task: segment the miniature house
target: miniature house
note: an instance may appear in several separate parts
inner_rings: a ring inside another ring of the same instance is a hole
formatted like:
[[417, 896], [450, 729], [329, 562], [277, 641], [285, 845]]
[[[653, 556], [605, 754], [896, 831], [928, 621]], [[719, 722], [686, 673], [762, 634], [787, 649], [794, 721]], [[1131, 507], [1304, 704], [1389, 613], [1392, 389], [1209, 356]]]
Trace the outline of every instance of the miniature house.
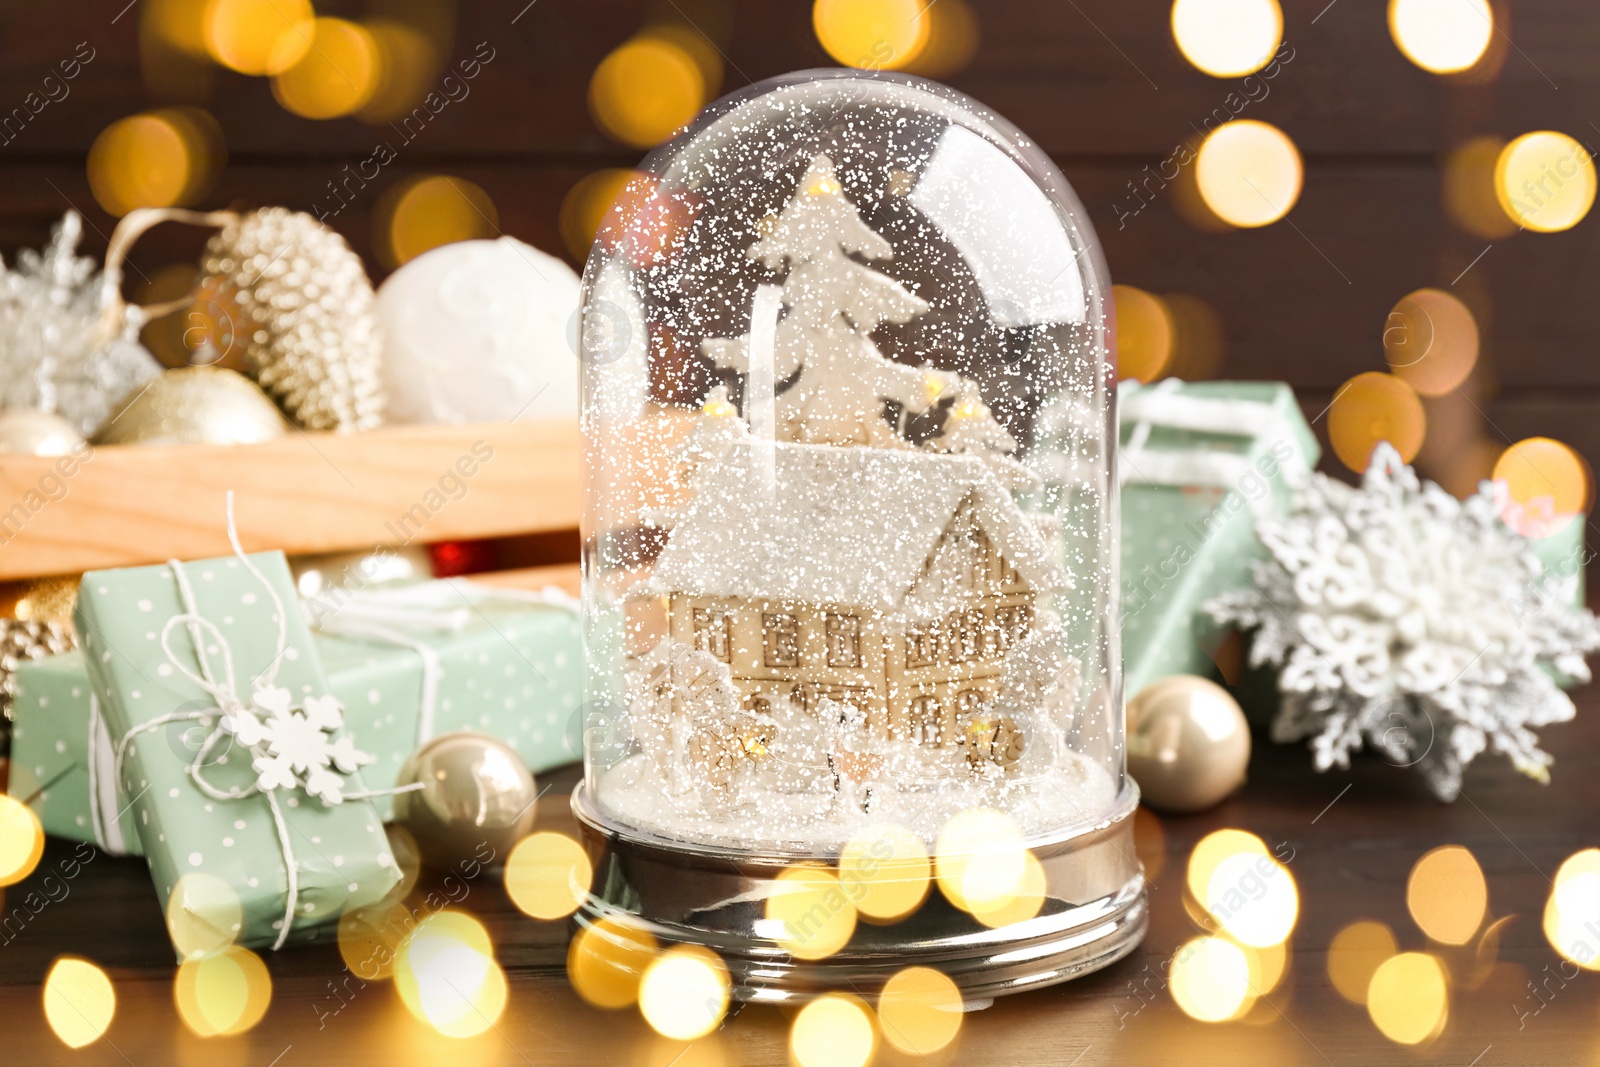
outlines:
[[[1021, 512], [985, 462], [973, 456], [781, 443], [760, 447], [747, 441], [732, 445], [718, 462], [705, 464], [694, 480], [695, 498], [672, 531], [650, 584], [667, 598], [670, 637], [725, 662], [748, 710], [763, 711], [782, 697], [815, 714], [825, 698], [855, 708], [871, 735], [945, 746], [957, 744], [959, 724], [996, 700], [1006, 655], [1030, 632], [1037, 597], [1067, 585], [1033, 522]], [[751, 491], [751, 469], [770, 460], [771, 492]]]

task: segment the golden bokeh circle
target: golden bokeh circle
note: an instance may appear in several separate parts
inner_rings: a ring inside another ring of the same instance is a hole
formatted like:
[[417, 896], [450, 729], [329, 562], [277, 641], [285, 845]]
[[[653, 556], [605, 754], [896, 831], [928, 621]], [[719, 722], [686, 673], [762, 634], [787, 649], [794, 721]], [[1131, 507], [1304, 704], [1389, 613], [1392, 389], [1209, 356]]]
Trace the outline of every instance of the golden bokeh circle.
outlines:
[[1002, 896], [974, 906], [972, 914], [980, 922], [992, 929], [1035, 918], [1042, 910], [1047, 888], [1047, 879], [1042, 865], [1035, 854], [1025, 850], [1022, 854], [1023, 866], [1022, 874], [1014, 888]]
[[182, 961], [175, 976], [173, 994], [179, 1016], [189, 1030], [201, 1037], [226, 1036], [244, 1033], [260, 1022], [271, 1002], [272, 984], [269, 972], [259, 956], [244, 947], [232, 946], [219, 954]]
[[973, 913], [1002, 907], [1017, 893], [1027, 873], [1026, 858], [1028, 854], [1020, 831], [1010, 817], [992, 808], [979, 807], [965, 810], [951, 817], [939, 833], [935, 847], [935, 871], [940, 890], [954, 906]]
[[1587, 970], [1600, 970], [1600, 849], [1590, 848], [1578, 852], [1567, 858], [1558, 870], [1543, 915], [1543, 929], [1551, 946], [1566, 959]]
[[1216, 128], [1203, 141], [1196, 156], [1195, 178], [1202, 201], [1218, 218], [1229, 225], [1244, 228], [1264, 227], [1283, 218], [1297, 203], [1303, 183], [1303, 161], [1293, 141], [1278, 127], [1254, 119], [1236, 119]]
[[1347, 1001], [1364, 1006], [1372, 977], [1378, 966], [1398, 952], [1398, 946], [1393, 934], [1384, 923], [1368, 920], [1362, 920], [1350, 924], [1339, 931], [1331, 941], [1327, 957], [1327, 970], [1335, 988]]
[[28, 806], [11, 796], [0, 793], [0, 886], [12, 885], [28, 877], [37, 866], [44, 848], [44, 832], [38, 816]]
[[649, 148], [661, 143], [690, 121], [706, 102], [706, 79], [693, 55], [675, 42], [660, 36], [639, 36], [622, 44], [603, 59], [591, 77], [588, 97], [591, 114], [598, 126], [612, 138], [635, 148]]
[[902, 827], [886, 824], [872, 824], [855, 833], [840, 852], [839, 879], [863, 919], [881, 923], [897, 921], [915, 911], [926, 897], [931, 881], [931, 864], [926, 847], [921, 837]]
[[1283, 15], [1277, 0], [1174, 0], [1169, 20], [1174, 39], [1183, 56], [1199, 70], [1214, 77], [1231, 78], [1250, 74], [1267, 65], [1282, 43]]
[[217, 62], [238, 72], [256, 76], [279, 74], [297, 63], [313, 46], [315, 14], [310, 0], [209, 0], [206, 6], [203, 30], [207, 51]]
[[381, 75], [379, 46], [372, 33], [361, 25], [340, 18], [317, 18], [313, 24], [313, 44], [296, 63], [272, 77], [272, 90], [280, 105], [293, 114], [310, 119], [332, 119], [359, 111], [371, 100], [378, 87]]
[[797, 1013], [791, 1027], [789, 1047], [793, 1061], [800, 1067], [864, 1067], [871, 1060], [877, 1042], [871, 1009], [857, 997], [842, 993], [827, 993], [811, 1001]]
[[1414, 1045], [1430, 1040], [1441, 1032], [1448, 1018], [1448, 984], [1443, 966], [1433, 955], [1419, 952], [1406, 952], [1392, 956], [1377, 967], [1369, 983], [1366, 1000], [1369, 1016], [1382, 1034], [1395, 1043]]
[[1246, 947], [1261, 949], [1284, 943], [1298, 919], [1299, 896], [1292, 874], [1272, 857], [1245, 849], [1219, 858], [1212, 870], [1202, 901], [1210, 914], [1227, 934]]
[[1202, 936], [1186, 942], [1173, 956], [1169, 970], [1168, 981], [1174, 1001], [1185, 1014], [1201, 1022], [1221, 1022], [1240, 1017], [1254, 999], [1251, 989], [1251, 966], [1244, 949], [1225, 938]]
[[1407, 907], [1414, 921], [1427, 936], [1442, 944], [1463, 945], [1471, 940], [1483, 923], [1488, 907], [1488, 888], [1481, 868], [1469, 849], [1458, 845], [1446, 845], [1432, 849], [1421, 857], [1412, 868], [1407, 885]]
[[699, 946], [684, 945], [670, 948], [655, 959], [645, 971], [639, 985], [639, 1002], [641, 1013], [652, 1029], [666, 1037], [681, 1041], [690, 1041], [708, 1034], [719, 1025], [725, 1015], [731, 995], [731, 981], [726, 967], [716, 953]]
[[506, 861], [504, 883], [508, 896], [518, 908], [531, 917], [544, 920], [555, 920], [569, 915], [581, 905], [590, 887], [593, 871], [587, 854], [579, 843], [567, 835], [548, 830], [529, 835], [517, 844]]
[[959, 989], [948, 976], [933, 968], [914, 966], [897, 972], [885, 984], [878, 1003], [878, 1017], [885, 1040], [901, 1051], [926, 1057], [948, 1046], [958, 1034], [964, 1020], [964, 999]]
[[1488, 240], [1500, 240], [1516, 232], [1518, 224], [1509, 217], [1497, 194], [1495, 173], [1499, 158], [1506, 145], [1504, 139], [1491, 135], [1480, 135], [1463, 141], [1447, 155], [1442, 168], [1443, 202], [1447, 216], [1466, 232]]
[[785, 870], [773, 881], [765, 906], [765, 918], [771, 923], [780, 924], [784, 932], [773, 937], [785, 950], [801, 959], [822, 959], [837, 952], [847, 944], [855, 929], [857, 913], [852, 900], [858, 894], [854, 886], [848, 894], [835, 873], [821, 866], [796, 866]]
[[111, 980], [101, 968], [86, 960], [74, 957], [60, 957], [53, 964], [42, 986], [43, 1007], [46, 1020], [57, 1038], [70, 1048], [81, 1048], [101, 1039], [115, 1017], [117, 997]]
[[395, 959], [393, 978], [396, 990], [407, 1010], [416, 1018], [447, 1037], [470, 1037], [488, 1030], [497, 1021], [509, 998], [506, 977], [493, 957], [492, 944], [485, 928], [474, 918], [461, 912], [441, 911], [427, 915], [403, 941]]
[[386, 901], [366, 907], [348, 911], [341, 916], [337, 928], [337, 942], [343, 962], [354, 976], [367, 983], [392, 978], [394, 962], [400, 945], [413, 920], [410, 910], [399, 901]]
[[611, 1009], [627, 1007], [637, 1001], [642, 976], [656, 956], [659, 946], [652, 934], [635, 926], [607, 917], [582, 927], [572, 942], [568, 954], [568, 977], [574, 988], [585, 1001], [597, 1007]]
[[1461, 385], [1474, 369], [1479, 355], [1480, 337], [1475, 318], [1465, 304], [1453, 294], [1434, 288], [1423, 288], [1406, 295], [1394, 306], [1386, 320], [1383, 341], [1386, 357], [1392, 372], [1403, 379], [1421, 396], [1434, 397], [1446, 395]]
[[1591, 502], [1592, 478], [1588, 465], [1578, 453], [1564, 443], [1545, 437], [1523, 439], [1508, 447], [1495, 462], [1491, 477], [1506, 487], [1501, 517], [1514, 529], [1526, 536], [1543, 538], [1561, 530], [1577, 516], [1586, 513]]
[[1118, 372], [1119, 379], [1153, 383], [1165, 374], [1171, 362], [1175, 344], [1175, 325], [1172, 312], [1161, 297], [1130, 285], [1116, 284], [1112, 286]]
[[624, 191], [634, 179], [649, 180], [642, 172], [624, 168], [611, 168], [589, 174], [573, 185], [564, 196], [559, 212], [558, 225], [564, 244], [572, 257], [580, 262], [585, 261], [607, 215]]
[[844, 66], [883, 70], [901, 69], [915, 62], [928, 43], [932, 23], [919, 0], [814, 0], [813, 27], [818, 40], [831, 57]]
[[191, 871], [179, 877], [166, 901], [166, 918], [169, 936], [181, 959], [195, 959], [219, 953], [235, 943], [242, 928], [244, 906], [233, 887], [221, 878], [203, 871]]
[[1571, 228], [1585, 217], [1593, 204], [1596, 193], [1596, 172], [1592, 158], [1584, 145], [1568, 135], [1553, 131], [1535, 131], [1513, 139], [1501, 152], [1495, 166], [1495, 191], [1506, 214], [1523, 227], [1536, 232], [1557, 232]]
[[487, 193], [475, 183], [456, 177], [440, 175], [425, 175], [406, 180], [387, 191], [374, 212], [375, 249], [386, 266], [397, 267], [436, 247], [460, 241], [491, 238], [500, 235], [498, 211]]
[[91, 191], [102, 208], [115, 217], [141, 207], [168, 207], [182, 203], [193, 184], [194, 162], [191, 156], [192, 147], [183, 130], [166, 114], [146, 113], [120, 119], [103, 129], [91, 145], [85, 166]]
[[1190, 855], [1186, 873], [1186, 886], [1192, 898], [1203, 905], [1207, 901], [1212, 881], [1219, 865], [1234, 855], [1257, 855], [1270, 858], [1270, 853], [1261, 838], [1250, 832], [1233, 828], [1226, 828], [1209, 833], [1196, 844]]
[[1374, 449], [1383, 440], [1394, 446], [1403, 461], [1410, 463], [1421, 448], [1426, 432], [1426, 414], [1416, 391], [1403, 379], [1381, 372], [1364, 372], [1347, 381], [1337, 392], [1328, 412], [1329, 438], [1336, 455], [1351, 471], [1365, 473]]
[[1488, 49], [1495, 31], [1493, 11], [1488, 0], [1389, 0], [1388, 23], [1391, 35], [1400, 51], [1417, 66], [1432, 73], [1444, 74], [1464, 71], [1475, 65]]

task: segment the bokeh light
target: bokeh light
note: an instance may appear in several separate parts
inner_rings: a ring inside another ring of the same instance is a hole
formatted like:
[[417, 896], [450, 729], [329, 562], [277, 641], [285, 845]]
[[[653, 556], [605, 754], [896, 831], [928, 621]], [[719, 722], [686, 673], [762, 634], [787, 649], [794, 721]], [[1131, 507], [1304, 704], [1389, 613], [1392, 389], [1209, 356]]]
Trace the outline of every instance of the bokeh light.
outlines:
[[1476, 365], [1480, 342], [1477, 324], [1471, 312], [1459, 298], [1440, 289], [1424, 288], [1411, 293], [1401, 299], [1389, 313], [1383, 333], [1383, 345], [1391, 371], [1406, 382], [1421, 396], [1436, 397], [1450, 393], [1465, 381]]
[[936, 841], [935, 858], [937, 878], [941, 891], [952, 904], [970, 912], [989, 910], [1006, 904], [1019, 890], [1027, 873], [1026, 851], [1020, 830], [1008, 816], [991, 808], [972, 808], [954, 815], [940, 831]]
[[1344, 383], [1337, 392], [1328, 412], [1329, 438], [1335, 453], [1346, 466], [1357, 473], [1365, 473], [1377, 443], [1386, 441], [1393, 445], [1404, 462], [1410, 463], [1420, 449], [1426, 433], [1426, 417], [1421, 401], [1412, 387], [1403, 379], [1381, 372], [1364, 372]]
[[848, 943], [856, 925], [856, 909], [851, 900], [854, 894], [847, 895], [833, 872], [820, 866], [800, 866], [786, 869], [773, 882], [765, 907], [765, 917], [770, 929], [770, 936], [786, 950], [801, 959], [821, 959], [833, 954]]
[[1241, 947], [1223, 938], [1206, 936], [1193, 939], [1183, 945], [1172, 958], [1169, 974], [1169, 984], [1174, 1001], [1184, 1013], [1197, 1020], [1205, 1022], [1221, 1022], [1236, 1018], [1247, 1010], [1252, 1000], [1250, 964], [1245, 952]]
[[1589, 848], [1573, 854], [1559, 867], [1543, 916], [1543, 930], [1552, 947], [1565, 958], [1587, 970], [1600, 970], [1600, 849]]
[[241, 73], [260, 76], [281, 73], [297, 63], [312, 47], [315, 16], [310, 0], [210, 0], [205, 11], [204, 36], [208, 53], [219, 63]]
[[649, 932], [608, 917], [582, 927], [571, 944], [568, 954], [568, 977], [574, 988], [585, 1001], [597, 1007], [612, 1009], [627, 1007], [638, 1000], [641, 978], [658, 952], [658, 942]]
[[923, 51], [929, 40], [931, 25], [920, 0], [816, 0], [813, 10], [813, 27], [819, 42], [836, 61], [845, 66], [869, 69], [902, 69], [913, 63]]
[[364, 26], [339, 18], [317, 18], [314, 23], [312, 45], [296, 63], [274, 76], [271, 89], [279, 103], [291, 113], [310, 119], [329, 119], [351, 114], [361, 109], [371, 99], [379, 84], [381, 59], [378, 43]]
[[1200, 297], [1183, 293], [1166, 293], [1162, 298], [1171, 314], [1174, 328], [1173, 356], [1167, 370], [1168, 375], [1186, 380], [1205, 380], [1217, 377], [1221, 369], [1226, 349], [1226, 337], [1221, 317], [1214, 307]]
[[611, 137], [634, 148], [650, 148], [667, 139], [674, 131], [688, 123], [708, 100], [703, 72], [691, 53], [674, 41], [658, 35], [636, 37], [619, 46], [602, 60], [592, 76], [588, 96], [591, 113], [597, 125]]
[[920, 906], [930, 887], [931, 864], [922, 838], [902, 827], [886, 824], [873, 824], [855, 833], [841, 851], [839, 862], [839, 881], [847, 889], [861, 917], [872, 922], [894, 922], [908, 915]]
[[493, 1026], [505, 1008], [509, 989], [503, 972], [495, 961], [487, 932], [477, 920], [461, 912], [441, 911], [426, 916], [401, 944], [395, 963], [393, 976], [397, 992], [411, 1015], [448, 1037], [460, 1038], [478, 1035]]
[[1220, 125], [1205, 138], [1195, 160], [1195, 177], [1203, 203], [1221, 220], [1233, 226], [1248, 228], [1265, 226], [1280, 220], [1294, 207], [1302, 188], [1303, 164], [1294, 142], [1273, 124], [1243, 118]]
[[364, 24], [376, 53], [376, 77], [369, 97], [358, 112], [359, 119], [371, 123], [384, 123], [400, 119], [412, 111], [421, 102], [433, 85], [442, 62], [439, 46], [415, 27], [405, 22], [391, 19], [372, 19]]
[[1493, 135], [1482, 135], [1465, 140], [1446, 156], [1441, 170], [1443, 202], [1447, 216], [1466, 232], [1487, 240], [1500, 240], [1516, 232], [1517, 225], [1500, 202], [1496, 186], [1496, 167], [1507, 142]]
[[580, 844], [566, 835], [554, 832], [540, 832], [529, 835], [515, 846], [506, 862], [504, 877], [507, 894], [518, 908], [533, 918], [552, 920], [570, 915], [582, 902], [590, 887], [593, 871], [587, 855]]
[[146, 0], [141, 6], [141, 32], [153, 33], [172, 48], [192, 59], [209, 59], [205, 33], [208, 0]]
[[649, 181], [650, 177], [632, 169], [612, 168], [595, 172], [582, 178], [569, 189], [561, 204], [558, 223], [563, 241], [570, 255], [581, 263], [586, 260], [603, 220], [630, 182], [639, 179], [641, 186]]
[[1263, 68], [1277, 51], [1282, 40], [1283, 16], [1277, 0], [1175, 0], [1171, 12], [1171, 27], [1177, 46], [1188, 61], [1203, 72], [1219, 78], [1239, 77]]
[[796, 1016], [792, 1025], [789, 1044], [791, 1055], [798, 1067], [862, 1067], [870, 1061], [876, 1045], [876, 1039], [871, 1010], [856, 997], [839, 993], [829, 993], [812, 1000]]
[[1583, 458], [1568, 446], [1550, 438], [1536, 437], [1522, 440], [1508, 447], [1496, 461], [1491, 477], [1505, 485], [1505, 497], [1502, 507], [1502, 518], [1512, 528], [1528, 537], [1543, 538], [1560, 531], [1577, 516], [1587, 512], [1591, 500], [1592, 482], [1591, 473]]
[[1186, 874], [1186, 886], [1191, 897], [1202, 904], [1209, 899], [1210, 888], [1218, 868], [1224, 862], [1235, 856], [1258, 856], [1272, 858], [1265, 844], [1256, 834], [1243, 830], [1228, 828], [1211, 832], [1199, 841], [1191, 851]]
[[235, 890], [223, 879], [203, 871], [190, 871], [178, 879], [167, 899], [166, 918], [169, 936], [181, 959], [195, 959], [220, 952], [235, 942], [241, 929], [243, 914], [242, 904]]
[[1339, 930], [1330, 944], [1327, 959], [1327, 969], [1334, 987], [1346, 1000], [1359, 1005], [1365, 1004], [1373, 974], [1382, 963], [1396, 954], [1399, 949], [1393, 934], [1384, 923], [1362, 919]]
[[1022, 874], [1014, 888], [1002, 896], [974, 906], [972, 913], [977, 920], [992, 929], [1037, 917], [1042, 908], [1047, 886], [1046, 876], [1042, 865], [1032, 851], [1022, 852], [1023, 868]]
[[1134, 838], [1136, 854], [1145, 871], [1146, 879], [1154, 884], [1165, 870], [1167, 855], [1167, 835], [1159, 817], [1151, 810], [1141, 805], [1134, 813]]
[[639, 1002], [642, 1015], [650, 1026], [663, 1036], [681, 1041], [691, 1041], [710, 1032], [718, 1026], [725, 1015], [731, 994], [731, 983], [726, 966], [712, 951], [698, 946], [677, 946], [661, 954], [646, 969], [639, 986]]
[[1213, 868], [1203, 900], [1208, 911], [1228, 934], [1246, 946], [1261, 948], [1281, 944], [1292, 931], [1298, 916], [1298, 893], [1292, 874], [1272, 857], [1252, 851], [1238, 851], [1221, 858]]
[[1391, 35], [1402, 53], [1416, 65], [1427, 71], [1442, 74], [1464, 71], [1478, 62], [1488, 48], [1494, 34], [1494, 19], [1489, 0], [1389, 0], [1388, 19]]
[[659, 39], [670, 43], [679, 48], [694, 61], [702, 76], [704, 99], [714, 98], [721, 85], [723, 74], [723, 57], [718, 48], [709, 37], [694, 25], [685, 22], [669, 21], [654, 23], [641, 30], [635, 39]]
[[966, 68], [978, 50], [981, 38], [976, 14], [966, 0], [939, 0], [924, 7], [922, 16], [929, 24], [928, 36], [924, 47], [901, 68], [910, 73], [934, 79], [946, 78]]
[[1448, 1019], [1448, 991], [1445, 971], [1437, 958], [1426, 953], [1406, 952], [1391, 957], [1377, 967], [1369, 984], [1366, 1005], [1371, 1019], [1383, 1035], [1396, 1043], [1413, 1045], [1428, 1041], [1442, 1031]]
[[1580, 142], [1562, 133], [1551, 131], [1537, 131], [1520, 136], [1506, 145], [1495, 164], [1495, 191], [1506, 214], [1523, 227], [1536, 232], [1558, 232], [1572, 227], [1585, 217], [1593, 204], [1596, 193], [1596, 172], [1590, 153]]
[[85, 960], [72, 957], [61, 957], [55, 961], [45, 979], [42, 992], [44, 1013], [48, 1024], [59, 1040], [71, 1048], [82, 1048], [100, 1039], [109, 1027], [116, 1012], [116, 994], [110, 979], [101, 968]]
[[1249, 1006], [1253, 1006], [1254, 999], [1270, 994], [1277, 986], [1287, 971], [1288, 953], [1286, 942], [1281, 942], [1259, 947], [1242, 944], [1238, 945], [1245, 954], [1250, 970], [1250, 983], [1251, 996]]
[[141, 207], [168, 207], [182, 203], [194, 185], [194, 162], [185, 132], [170, 116], [157, 112], [128, 116], [107, 126], [94, 140], [88, 154], [86, 168], [90, 190], [101, 207], [115, 217]]
[[352, 974], [363, 981], [385, 980], [392, 977], [394, 961], [401, 943], [413, 920], [409, 909], [396, 900], [348, 911], [340, 917], [337, 930], [337, 940], [342, 959]]
[[478, 185], [460, 178], [440, 175], [426, 175], [408, 179], [387, 190], [374, 209], [374, 243], [379, 259], [393, 269], [434, 248], [460, 241], [491, 238], [500, 235], [498, 211], [487, 193]]
[[245, 948], [234, 946], [219, 954], [181, 962], [174, 980], [174, 999], [180, 1018], [191, 1031], [201, 1037], [225, 1036], [243, 1033], [259, 1023], [271, 1002], [272, 983], [266, 966], [256, 954]]
[[885, 984], [878, 1002], [878, 1016], [884, 1038], [897, 1049], [914, 1055], [927, 1056], [948, 1046], [960, 1031], [964, 1016], [964, 998], [952, 980], [940, 971], [921, 966], [907, 968], [896, 973]]
[[1113, 304], [1115, 319], [1116, 352], [1119, 379], [1152, 383], [1164, 375], [1172, 360], [1175, 340], [1175, 326], [1172, 313], [1161, 297], [1132, 286], [1117, 284], [1113, 286]]
[[44, 846], [44, 833], [38, 817], [28, 806], [11, 796], [0, 793], [0, 886], [12, 885], [22, 880], [32, 873], [41, 858]]
[[1431, 850], [1418, 859], [1409, 876], [1407, 887], [1407, 906], [1413, 919], [1424, 934], [1436, 941], [1449, 945], [1465, 945], [1477, 933], [1487, 912], [1488, 902], [1487, 884], [1481, 868], [1470, 850], [1458, 845], [1445, 845]]

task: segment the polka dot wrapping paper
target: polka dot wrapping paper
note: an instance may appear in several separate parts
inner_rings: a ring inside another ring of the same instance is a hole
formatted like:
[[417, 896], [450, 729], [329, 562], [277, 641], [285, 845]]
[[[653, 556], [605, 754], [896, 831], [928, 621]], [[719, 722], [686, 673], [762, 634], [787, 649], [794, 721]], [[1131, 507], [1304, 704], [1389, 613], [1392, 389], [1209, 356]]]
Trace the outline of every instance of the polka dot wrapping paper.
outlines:
[[[342, 912], [378, 902], [399, 879], [378, 812], [370, 801], [348, 798], [332, 806], [296, 787], [274, 792], [285, 827], [280, 833], [268, 797], [258, 792], [236, 799], [220, 799], [203, 791], [188, 772], [197, 752], [204, 752], [203, 776], [216, 790], [248, 789], [258, 781], [249, 752], [229, 734], [207, 749], [202, 744], [217, 726], [214, 698], [171, 663], [161, 643], [164, 625], [185, 610], [173, 569], [166, 565], [87, 573], [82, 581], [75, 620], [91, 685], [112, 741], [171, 714], [200, 713], [137, 734], [127, 743], [120, 786], [166, 914], [188, 909], [187, 886], [205, 887], [194, 897], [212, 902], [219, 893], [238, 901], [241, 919], [235, 943], [251, 947], [278, 942], [293, 881], [294, 911], [287, 940], [294, 943], [331, 935]], [[171, 629], [169, 642], [176, 657], [191, 670], [198, 670], [197, 640], [202, 642], [217, 678], [230, 657], [235, 691], [249, 702], [254, 680], [270, 674], [296, 703], [330, 692], [308, 628], [298, 610], [289, 571], [281, 552], [249, 556], [280, 603], [288, 606], [287, 618], [279, 620], [273, 598], [239, 558], [182, 563], [199, 614], [216, 628], [215, 635], [180, 625]], [[346, 793], [367, 788], [359, 772], [347, 775]], [[285, 642], [278, 655], [280, 620]]]

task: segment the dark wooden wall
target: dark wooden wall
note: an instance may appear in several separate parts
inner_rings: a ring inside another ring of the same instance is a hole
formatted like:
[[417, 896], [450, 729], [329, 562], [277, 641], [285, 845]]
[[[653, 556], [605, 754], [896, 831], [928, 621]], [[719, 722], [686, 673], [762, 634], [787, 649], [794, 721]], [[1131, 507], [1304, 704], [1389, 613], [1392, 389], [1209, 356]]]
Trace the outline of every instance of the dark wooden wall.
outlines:
[[[1306, 157], [1306, 188], [1288, 220], [1256, 231], [1202, 232], [1183, 220], [1165, 193], [1133, 218], [1120, 217], [1129, 183], [1172, 152], [1238, 84], [1194, 72], [1171, 43], [1166, 0], [972, 0], [983, 42], [971, 64], [948, 80], [1032, 134], [1059, 163], [1090, 212], [1115, 280], [1155, 291], [1198, 294], [1219, 312], [1228, 338], [1220, 376], [1288, 379], [1313, 416], [1353, 373], [1383, 368], [1381, 337], [1386, 314], [1399, 296], [1424, 285], [1452, 286], [1475, 309], [1484, 332], [1484, 366], [1464, 400], [1429, 404], [1439, 435], [1480, 407], [1492, 440], [1548, 433], [1600, 458], [1600, 359], [1595, 351], [1599, 218], [1556, 235], [1522, 233], [1492, 244], [1456, 228], [1442, 209], [1440, 156], [1468, 136], [1552, 129], [1600, 143], [1600, 10], [1584, 0], [1520, 0], [1500, 10], [1509, 37], [1500, 74], [1487, 84], [1463, 86], [1427, 74], [1406, 61], [1388, 37], [1383, 0], [1285, 0], [1285, 39], [1295, 55], [1245, 113], [1287, 130]], [[463, 0], [452, 48], [461, 58], [485, 41], [495, 52], [465, 100], [450, 106], [334, 224], [370, 260], [369, 209], [385, 185], [415, 171], [443, 171], [476, 181], [493, 196], [505, 231], [558, 254], [557, 208], [570, 185], [597, 167], [627, 165], [639, 155], [604, 138], [586, 113], [586, 86], [596, 63], [655, 10], [704, 11], [692, 4], [593, 0]], [[139, 74], [138, 5], [122, 0], [5, 0], [0, 6], [0, 110], [10, 109], [83, 40], [97, 53], [64, 100], [51, 104], [0, 152], [0, 251], [41, 243], [52, 220], [74, 205], [90, 219], [89, 247], [99, 250], [113, 222], [93, 204], [83, 171], [86, 148], [105, 124], [153, 103]], [[366, 157], [388, 131], [349, 120], [310, 122], [282, 111], [265, 81], [219, 72], [207, 104], [224, 129], [231, 161], [206, 206], [273, 202], [309, 209], [344, 165]], [[724, 91], [783, 72], [829, 63], [810, 30], [810, 0], [747, 0], [727, 6]], [[134, 265], [145, 274], [195, 253], [199, 235], [159, 232], [140, 246]]]

